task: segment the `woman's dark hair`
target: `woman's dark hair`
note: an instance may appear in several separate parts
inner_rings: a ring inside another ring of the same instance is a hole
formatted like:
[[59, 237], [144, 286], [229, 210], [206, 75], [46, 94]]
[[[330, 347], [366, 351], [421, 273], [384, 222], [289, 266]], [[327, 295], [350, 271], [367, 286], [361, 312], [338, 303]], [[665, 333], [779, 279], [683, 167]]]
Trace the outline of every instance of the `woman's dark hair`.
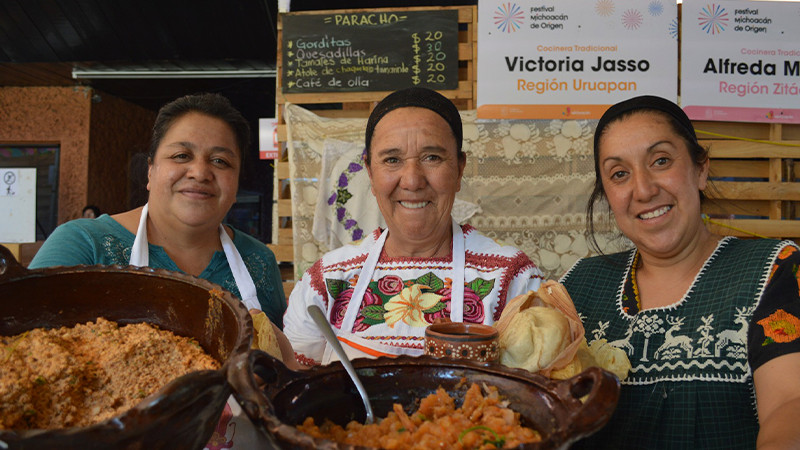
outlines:
[[240, 154], [240, 165], [244, 160], [244, 154], [248, 151], [250, 142], [250, 128], [248, 122], [239, 111], [235, 109], [227, 98], [219, 94], [213, 93], [200, 93], [181, 97], [163, 106], [159, 111], [155, 121], [148, 156], [148, 162], [152, 163], [157, 149], [164, 137], [176, 120], [189, 113], [196, 112], [224, 121], [230, 126], [235, 136]]
[[[666, 119], [672, 129], [684, 142], [695, 165], [699, 167], [709, 159], [709, 150], [699, 144], [693, 127], [690, 120], [678, 106], [668, 100], [652, 96], [642, 96], [621, 102], [609, 108], [598, 123], [595, 133], [593, 153], [594, 159], [595, 181], [592, 192], [587, 203], [586, 213], [589, 235], [589, 241], [592, 248], [602, 254], [602, 250], [596, 240], [594, 220], [595, 204], [606, 199], [599, 167], [599, 149], [601, 140], [609, 125], [639, 113], [646, 113], [658, 115]], [[704, 192], [698, 191], [701, 202], [706, 199]], [[606, 202], [609, 214], [611, 213], [610, 206]]]
[[88, 205], [83, 208], [82, 213], [83, 214], [88, 210], [92, 210], [95, 216], [96, 217], [100, 217], [101, 213], [100, 208], [94, 205]]
[[132, 155], [128, 168], [129, 172], [128, 197], [128, 209], [134, 209], [144, 205], [148, 202], [149, 192], [147, 188], [148, 178], [148, 163], [149, 157], [147, 153], [139, 152]]

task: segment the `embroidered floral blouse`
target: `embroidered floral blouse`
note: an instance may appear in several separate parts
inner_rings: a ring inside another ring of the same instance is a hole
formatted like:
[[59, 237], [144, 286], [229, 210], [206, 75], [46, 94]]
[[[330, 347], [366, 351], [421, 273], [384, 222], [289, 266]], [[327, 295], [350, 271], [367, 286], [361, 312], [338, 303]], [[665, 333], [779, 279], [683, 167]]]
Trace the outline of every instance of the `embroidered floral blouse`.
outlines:
[[[307, 365], [322, 364], [326, 341], [308, 314], [307, 307], [314, 303], [324, 311], [342, 341], [372, 357], [387, 354], [423, 354], [424, 328], [439, 317], [449, 317], [452, 285], [452, 257], [438, 258], [394, 258], [382, 253], [368, 288], [361, 303], [353, 330], [339, 330], [369, 249], [382, 231], [377, 229], [358, 244], [345, 246], [330, 252], [308, 269], [293, 290], [284, 320], [284, 331], [291, 342], [299, 361]], [[525, 254], [514, 247], [501, 245], [466, 224], [462, 228], [465, 237], [464, 322], [492, 324], [498, 319], [507, 301], [516, 296], [538, 288], [541, 281], [541, 272]], [[347, 336], [357, 336], [361, 346], [348, 340]]]

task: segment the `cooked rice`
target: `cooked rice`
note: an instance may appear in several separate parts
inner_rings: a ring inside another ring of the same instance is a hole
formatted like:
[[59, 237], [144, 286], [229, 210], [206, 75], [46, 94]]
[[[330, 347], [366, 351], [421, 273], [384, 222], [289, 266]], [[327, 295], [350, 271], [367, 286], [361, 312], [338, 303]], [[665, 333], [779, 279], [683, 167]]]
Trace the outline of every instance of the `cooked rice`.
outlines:
[[15, 336], [0, 338], [0, 429], [50, 429], [87, 426], [113, 417], [127, 410], [174, 379], [191, 371], [220, 368], [219, 362], [209, 355], [192, 339], [179, 336], [146, 323], [122, 325], [99, 317], [95, 322], [54, 329], [37, 328]]
[[400, 404], [396, 404], [386, 418], [368, 426], [352, 420], [345, 428], [326, 419], [320, 427], [316, 425], [310, 416], [296, 428], [312, 436], [349, 444], [388, 449], [480, 449], [515, 448], [522, 444], [542, 441], [537, 431], [521, 425], [519, 414], [508, 408], [506, 402], [502, 401], [495, 386], [484, 386], [487, 395], [482, 394], [478, 385], [473, 383], [467, 392], [460, 408], [455, 408], [455, 400], [442, 388], [422, 399], [418, 410], [410, 415], [405, 412]]

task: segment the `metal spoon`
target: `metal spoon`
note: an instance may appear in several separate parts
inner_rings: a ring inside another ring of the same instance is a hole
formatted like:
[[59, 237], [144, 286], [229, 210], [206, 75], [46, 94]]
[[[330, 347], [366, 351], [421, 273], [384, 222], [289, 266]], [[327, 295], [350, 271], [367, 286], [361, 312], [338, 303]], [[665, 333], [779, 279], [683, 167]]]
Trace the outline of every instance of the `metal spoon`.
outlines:
[[374, 423], [374, 414], [366, 391], [348, 357], [334, 333], [322, 310], [317, 305], [309, 305], [307, 310], [328, 342], [336, 352], [342, 364], [355, 385], [361, 397], [365, 407], [366, 413], [366, 419], [365, 424], [370, 424]]

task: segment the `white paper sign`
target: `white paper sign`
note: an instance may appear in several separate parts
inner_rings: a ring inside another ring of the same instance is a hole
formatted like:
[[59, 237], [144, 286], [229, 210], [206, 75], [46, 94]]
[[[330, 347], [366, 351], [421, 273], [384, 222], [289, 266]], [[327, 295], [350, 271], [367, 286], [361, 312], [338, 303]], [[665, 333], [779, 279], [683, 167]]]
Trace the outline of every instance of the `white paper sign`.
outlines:
[[515, 1], [481, 0], [479, 5], [478, 76], [478, 118], [560, 119], [582, 119], [599, 118], [610, 105], [633, 96], [651, 94], [677, 101], [678, 48], [677, 3], [666, 0], [519, 0]]
[[800, 2], [776, 2], [683, 0], [682, 15], [681, 103], [689, 118], [696, 120], [708, 120], [783, 123], [800, 123]]
[[22, 243], [35, 242], [36, 198], [36, 168], [0, 168], [0, 206], [0, 243]]
[[271, 118], [259, 118], [259, 159], [277, 159], [279, 155], [277, 129], [277, 119]]

